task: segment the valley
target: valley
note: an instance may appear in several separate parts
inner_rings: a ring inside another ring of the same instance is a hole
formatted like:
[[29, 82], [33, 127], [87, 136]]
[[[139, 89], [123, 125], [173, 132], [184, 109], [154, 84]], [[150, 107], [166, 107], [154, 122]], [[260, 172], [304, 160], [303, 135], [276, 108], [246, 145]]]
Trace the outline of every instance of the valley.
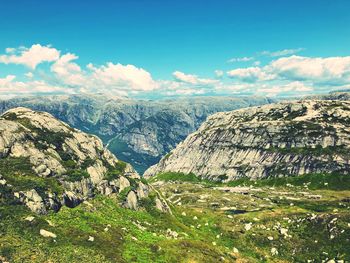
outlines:
[[[147, 170], [143, 178], [130, 165], [116, 158], [97, 137], [73, 128], [49, 114], [21, 107], [9, 110], [0, 117], [0, 234], [0, 262], [205, 262], [347, 262], [350, 257], [350, 186], [348, 148], [349, 110], [348, 101], [324, 100], [308, 100], [297, 102], [286, 102], [212, 115], [193, 133], [161, 159], [159, 163]], [[109, 148], [115, 144], [126, 152], [129, 147], [122, 140], [110, 139]], [[287, 164], [286, 168], [274, 170], [280, 163]], [[293, 136], [289, 135], [292, 126]]]
[[0, 101], [0, 114], [14, 107], [25, 107], [35, 110], [48, 112], [57, 118], [82, 131], [99, 136], [112, 152], [123, 161], [131, 163], [137, 171], [141, 174], [150, 166], [157, 163], [163, 155], [172, 149], [190, 133], [196, 130], [209, 115], [222, 111], [228, 111], [240, 108], [270, 103], [275, 100], [269, 98], [249, 96], [237, 97], [200, 97], [176, 99], [166, 99], [157, 101], [147, 100], [138, 100], [100, 94], [81, 94], [79, 95], [61, 95], [40, 97], [34, 96], [26, 96]]

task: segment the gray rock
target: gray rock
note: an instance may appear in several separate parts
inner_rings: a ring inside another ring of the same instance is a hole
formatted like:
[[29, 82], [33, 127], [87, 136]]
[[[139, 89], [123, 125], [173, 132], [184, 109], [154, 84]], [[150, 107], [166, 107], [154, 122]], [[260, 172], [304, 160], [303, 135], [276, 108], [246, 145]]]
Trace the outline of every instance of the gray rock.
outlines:
[[126, 207], [134, 210], [137, 210], [138, 207], [137, 196], [134, 191], [130, 191], [127, 196], [126, 202], [125, 205]]
[[56, 238], [57, 236], [57, 235], [49, 231], [42, 229], [40, 229], [40, 235], [42, 235], [44, 237]]
[[46, 207], [44, 201], [40, 195], [39, 195], [35, 189], [34, 189], [27, 191], [23, 191], [16, 193], [15, 192], [15, 197], [16, 197], [31, 210], [36, 213], [40, 214], [44, 214], [47, 212]]
[[[48, 113], [35, 111], [25, 108], [14, 108], [4, 113], [0, 118], [0, 157], [13, 159], [21, 158], [33, 167], [31, 172], [44, 180], [48, 180], [47, 188], [39, 193], [34, 189], [14, 193], [15, 197], [33, 211], [40, 214], [46, 214], [49, 210], [58, 211], [63, 206], [74, 207], [98, 193], [105, 195], [110, 195], [131, 186], [130, 179], [137, 192], [130, 193], [127, 202], [129, 208], [136, 209], [138, 205], [138, 198], [145, 198], [148, 194], [148, 187], [140, 182], [140, 177], [131, 165], [127, 164], [125, 170], [113, 176], [111, 181], [107, 180], [107, 173], [112, 171], [119, 163], [118, 159], [108, 150], [104, 147], [102, 141], [94, 135], [90, 135], [70, 127], [65, 123], [58, 120]], [[5, 185], [7, 181], [0, 176], [0, 184]], [[23, 173], [28, 173], [28, 168], [24, 169]], [[10, 192], [12, 186], [6, 185]]]
[[0, 112], [20, 106], [47, 112], [74, 127], [89, 133], [93, 132], [100, 137], [107, 138], [105, 142], [107, 144], [109, 139], [113, 139], [127, 145], [126, 151], [118, 152], [112, 147], [116, 154], [124, 160], [132, 159], [133, 165], [137, 164], [141, 173], [146, 168], [159, 161], [161, 157], [171, 150], [190, 133], [196, 130], [205, 119], [213, 113], [232, 110], [249, 106], [270, 103], [272, 100], [261, 97], [201, 97], [156, 101], [134, 100], [124, 98], [101, 95], [56, 95], [41, 97], [23, 97], [0, 101]]
[[[144, 176], [149, 177], [161, 172], [173, 172], [192, 173], [203, 178], [221, 181], [229, 181], [244, 177], [255, 179], [276, 176], [300, 175], [310, 173], [314, 173], [342, 171], [347, 174], [350, 170], [349, 155], [344, 154], [344, 150], [350, 151], [350, 139], [348, 135], [350, 131], [350, 101], [318, 101], [301, 101], [275, 104], [238, 110], [224, 113], [218, 113], [211, 116], [206, 121], [197, 131], [190, 135], [156, 165], [151, 167], [145, 172]], [[322, 152], [327, 147], [327, 151]]]

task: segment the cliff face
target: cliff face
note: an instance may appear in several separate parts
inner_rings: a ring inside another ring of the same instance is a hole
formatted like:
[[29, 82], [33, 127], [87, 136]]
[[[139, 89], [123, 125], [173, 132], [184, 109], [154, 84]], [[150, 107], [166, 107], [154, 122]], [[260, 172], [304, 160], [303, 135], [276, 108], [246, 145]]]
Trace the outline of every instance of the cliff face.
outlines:
[[109, 150], [121, 159], [130, 163], [141, 173], [150, 166], [158, 162], [162, 156], [171, 150], [189, 134], [197, 129], [208, 116], [219, 111], [227, 111], [244, 107], [269, 103], [269, 99], [258, 97], [243, 97], [239, 98], [219, 97], [202, 97], [186, 99], [153, 101], [137, 100], [122, 98], [109, 97], [101, 95], [72, 95], [68, 96], [26, 97], [0, 101], [0, 113], [9, 109], [21, 106], [36, 110], [48, 112], [57, 118], [80, 130], [97, 135], [108, 145]]
[[74, 207], [88, 198], [98, 194], [111, 195], [120, 193], [123, 197], [123, 205], [136, 210], [138, 206], [138, 200], [147, 196], [149, 191], [148, 186], [142, 183], [138, 174], [129, 164], [120, 161], [108, 150], [104, 148], [101, 140], [95, 136], [86, 134], [56, 119], [50, 114], [43, 112], [36, 112], [26, 108], [15, 108], [4, 113], [0, 119], [0, 163], [1, 195], [12, 198], [26, 205], [36, 213], [45, 213], [49, 210], [58, 211], [62, 205]]
[[225, 113], [218, 113], [210, 116], [204, 124], [194, 133], [190, 135], [156, 165], [151, 167], [145, 172], [145, 176], [151, 176], [161, 172], [170, 171], [188, 173], [193, 173], [198, 176], [214, 180], [228, 181], [244, 177], [255, 179], [259, 178], [317, 173], [329, 173], [333, 172], [350, 173], [350, 101], [332, 101], [310, 100], [308, 101], [296, 101], [243, 109]]

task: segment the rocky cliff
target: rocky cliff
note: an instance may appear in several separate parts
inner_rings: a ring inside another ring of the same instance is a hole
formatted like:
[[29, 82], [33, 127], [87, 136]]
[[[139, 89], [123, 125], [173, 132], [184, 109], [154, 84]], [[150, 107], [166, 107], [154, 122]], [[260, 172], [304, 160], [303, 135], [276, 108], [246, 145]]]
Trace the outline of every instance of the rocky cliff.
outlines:
[[214, 180], [228, 181], [245, 177], [255, 179], [260, 178], [307, 174], [312, 173], [330, 173], [334, 172], [348, 174], [350, 170], [350, 101], [314, 100], [305, 101], [296, 101], [243, 109], [230, 112], [213, 114], [195, 133], [190, 135], [156, 165], [151, 167], [145, 172], [145, 176], [151, 176], [161, 172], [170, 171], [188, 173], [193, 173], [198, 176]]
[[0, 101], [0, 113], [12, 108], [21, 106], [36, 110], [48, 112], [57, 118], [80, 130], [97, 135], [107, 144], [110, 151], [115, 154], [122, 160], [129, 162], [141, 173], [151, 165], [157, 163], [163, 155], [171, 150], [189, 134], [197, 129], [204, 120], [211, 114], [222, 111], [228, 111], [249, 106], [270, 103], [272, 100], [261, 97], [198, 97], [186, 99], [151, 101], [126, 99], [128, 98], [109, 97], [102, 95], [75, 95], [65, 96], [30, 97], [26, 97]]
[[50, 210], [58, 211], [62, 205], [73, 207], [96, 194], [111, 195], [118, 195], [124, 206], [134, 209], [138, 209], [138, 200], [147, 197], [149, 190], [148, 186], [140, 180], [138, 173], [128, 164], [118, 160], [110, 151], [104, 148], [102, 142], [98, 137], [81, 132], [56, 119], [50, 114], [43, 112], [38, 112], [25, 108], [15, 108], [4, 113], [0, 119], [0, 197], [13, 199], [28, 206], [32, 211], [43, 214]]

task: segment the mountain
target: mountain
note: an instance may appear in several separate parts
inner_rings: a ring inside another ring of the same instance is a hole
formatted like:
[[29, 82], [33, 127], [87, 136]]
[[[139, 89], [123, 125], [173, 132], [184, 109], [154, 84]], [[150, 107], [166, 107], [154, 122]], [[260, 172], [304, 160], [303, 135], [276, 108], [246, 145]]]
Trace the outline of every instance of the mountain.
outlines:
[[13, 99], [0, 101], [0, 112], [4, 112], [9, 109], [17, 107], [25, 107], [35, 110], [48, 112], [57, 118], [80, 130], [99, 136], [112, 152], [122, 160], [131, 163], [140, 174], [150, 166], [158, 162], [162, 156], [171, 150], [190, 133], [196, 130], [205, 119], [210, 115], [217, 112], [234, 110], [239, 108], [270, 103], [271, 99], [260, 97], [200, 97], [154, 101], [138, 100], [107, 96], [101, 95], [60, 95], [54, 96], [13, 98]]
[[318, 100], [303, 100], [262, 106], [215, 114], [209, 117], [205, 123], [195, 132], [190, 135], [156, 165], [148, 169], [144, 175], [149, 177], [164, 172], [179, 172], [187, 174], [192, 173], [202, 178], [219, 181], [230, 181], [242, 178], [252, 179], [322, 173], [333, 173], [348, 174], [350, 170], [350, 101]]
[[[291, 177], [250, 180], [237, 180], [228, 182], [212, 181], [200, 178], [193, 174], [167, 172], [158, 174], [147, 180], [138, 176], [131, 166], [118, 160], [102, 144], [101, 140], [71, 127], [47, 113], [34, 111], [27, 108], [14, 108], [4, 113], [0, 118], [0, 262], [64, 262], [70, 263], [153, 262], [158, 263], [173, 262], [346, 262], [350, 257], [349, 245], [350, 239], [350, 178], [348, 174], [309, 174]], [[347, 104], [319, 104], [333, 112], [332, 118], [342, 119], [336, 128], [341, 130], [347, 119], [342, 114]], [[303, 130], [299, 124], [293, 134]], [[260, 114], [253, 123], [259, 123]], [[336, 122], [328, 117], [327, 122]], [[260, 112], [255, 107], [251, 111]], [[272, 114], [271, 118], [278, 118]]]
[[104, 148], [101, 140], [95, 136], [86, 134], [56, 119], [50, 114], [43, 112], [38, 112], [25, 108], [14, 108], [4, 113], [0, 118], [0, 160], [1, 198], [9, 199], [24, 204], [34, 212], [40, 214], [45, 214], [52, 210], [57, 211], [63, 206], [74, 207], [97, 194], [110, 195], [120, 195], [122, 204], [128, 208], [137, 209], [139, 200], [148, 196], [149, 187], [140, 181], [140, 177], [131, 165], [118, 160], [110, 151]]
[[312, 99], [325, 100], [338, 100], [349, 101], [350, 99], [350, 92], [348, 91], [334, 91], [336, 92], [331, 92], [327, 94], [317, 95], [309, 96], [305, 98], [308, 100]]

